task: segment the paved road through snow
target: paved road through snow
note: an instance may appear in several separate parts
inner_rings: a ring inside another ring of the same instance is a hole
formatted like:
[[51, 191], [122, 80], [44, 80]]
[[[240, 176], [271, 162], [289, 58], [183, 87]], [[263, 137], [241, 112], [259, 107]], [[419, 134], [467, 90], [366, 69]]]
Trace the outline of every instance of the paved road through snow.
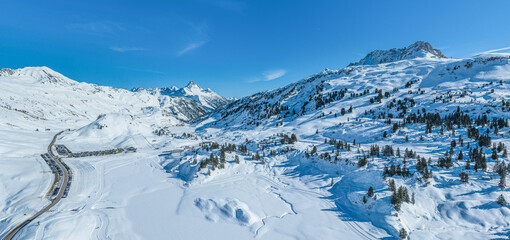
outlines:
[[[67, 166], [61, 161], [61, 159], [55, 156], [52, 151], [52, 147], [56, 140], [57, 136], [65, 131], [61, 131], [54, 136], [51, 142], [48, 146], [48, 153], [55, 161], [63, 171], [63, 178], [62, 187], [60, 187], [59, 191], [55, 198], [51, 202], [51, 203], [29, 218], [17, 225], [6, 234], [1, 240], [11, 240], [21, 229], [32, 221], [39, 216], [46, 212], [59, 202], [63, 196], [65, 189], [69, 181], [69, 174]], [[55, 172], [55, 176], [53, 184], [49, 191], [49, 196], [55, 187], [55, 186], [59, 181], [59, 176], [57, 172]]]

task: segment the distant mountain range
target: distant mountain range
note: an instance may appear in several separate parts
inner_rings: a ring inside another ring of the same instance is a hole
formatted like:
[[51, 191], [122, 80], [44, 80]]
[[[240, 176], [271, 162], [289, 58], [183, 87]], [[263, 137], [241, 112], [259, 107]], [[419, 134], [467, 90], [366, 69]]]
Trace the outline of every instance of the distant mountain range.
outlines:
[[148, 89], [138, 88], [132, 90], [136, 92], [145, 91], [157, 95], [159, 94], [162, 95], [174, 97], [186, 97], [194, 100], [201, 104], [205, 108], [210, 111], [226, 106], [231, 101], [226, 98], [221, 96], [210, 89], [204, 89], [199, 86], [194, 82], [190, 81], [184, 88], [171, 87], [161, 88], [152, 88]]
[[13, 125], [19, 125], [25, 122], [14, 119], [23, 119], [34, 123], [38, 120], [56, 120], [63, 121], [70, 119], [95, 120], [100, 114], [120, 112], [131, 114], [142, 112], [147, 112], [147, 108], [166, 118], [165, 122], [175, 125], [198, 118], [230, 102], [230, 100], [220, 96], [209, 89], [205, 90], [192, 82], [182, 90], [175, 87], [169, 88], [144, 90], [139, 88], [133, 91], [74, 81], [47, 67], [27, 67], [19, 69], [9, 69], [5, 68], [0, 70], [0, 110], [12, 112], [1, 114], [1, 118]]

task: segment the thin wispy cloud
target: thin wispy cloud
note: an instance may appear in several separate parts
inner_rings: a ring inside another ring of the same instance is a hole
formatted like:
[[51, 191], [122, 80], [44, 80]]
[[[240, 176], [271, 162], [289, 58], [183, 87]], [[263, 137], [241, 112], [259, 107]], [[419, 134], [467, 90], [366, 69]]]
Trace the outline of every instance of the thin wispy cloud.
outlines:
[[[483, 52], [481, 53], [491, 53], [498, 52], [506, 50], [510, 50], [510, 47], [506, 47], [502, 48], [490, 50]], [[478, 54], [480, 54], [479, 52]]]
[[286, 74], [286, 70], [282, 69], [278, 69], [276, 70], [272, 70], [263, 72], [264, 80], [265, 81], [270, 81], [281, 77], [285, 75]]
[[261, 73], [262, 76], [256, 77], [251, 78], [246, 81], [250, 83], [251, 83], [263, 81], [271, 81], [282, 77], [288, 72], [284, 69], [276, 69], [272, 70], [268, 70]]
[[144, 48], [130, 47], [110, 47], [111, 50], [122, 53], [126, 52], [135, 51], [141, 51], [145, 50]]
[[100, 22], [78, 23], [71, 24], [67, 24], [66, 27], [69, 30], [85, 34], [96, 35], [102, 35], [115, 34], [120, 32], [124, 32], [127, 30], [124, 26], [119, 23], [108, 21], [104, 21]]
[[207, 22], [196, 23], [182, 18], [178, 18], [178, 20], [187, 26], [187, 27], [181, 35], [183, 40], [185, 44], [178, 48], [176, 52], [176, 56], [180, 56], [197, 49], [203, 46], [211, 40], [208, 33], [208, 27]]
[[207, 41], [203, 41], [201, 42], [195, 42], [191, 43], [177, 53], [178, 56], [180, 56], [186, 53], [196, 49], [199, 48], [204, 45]]

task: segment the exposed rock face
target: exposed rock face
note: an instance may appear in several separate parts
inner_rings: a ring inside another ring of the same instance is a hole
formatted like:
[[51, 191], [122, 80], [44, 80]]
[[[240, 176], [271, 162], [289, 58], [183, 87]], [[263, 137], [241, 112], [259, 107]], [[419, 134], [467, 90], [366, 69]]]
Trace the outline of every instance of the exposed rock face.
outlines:
[[425, 57], [446, 58], [440, 50], [434, 48], [427, 42], [422, 41], [418, 41], [406, 47], [399, 49], [395, 48], [388, 50], [376, 50], [369, 53], [364, 58], [357, 62], [349, 64], [349, 66], [362, 65], [374, 65], [383, 63], [387, 63], [401, 60], [417, 58], [418, 57]]

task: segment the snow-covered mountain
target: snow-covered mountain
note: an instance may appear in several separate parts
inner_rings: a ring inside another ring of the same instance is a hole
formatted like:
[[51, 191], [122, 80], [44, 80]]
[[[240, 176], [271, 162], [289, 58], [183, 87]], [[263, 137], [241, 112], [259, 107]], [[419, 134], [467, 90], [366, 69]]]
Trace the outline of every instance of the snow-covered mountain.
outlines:
[[388, 50], [376, 50], [369, 53], [364, 58], [359, 61], [355, 63], [352, 63], [348, 66], [361, 65], [371, 65], [385, 63], [393, 62], [401, 60], [417, 58], [418, 57], [425, 57], [446, 58], [440, 50], [434, 48], [427, 42], [422, 41], [418, 41], [406, 47], [399, 49], [395, 48]]
[[164, 122], [172, 125], [179, 124], [200, 117], [208, 112], [202, 105], [187, 97], [160, 95], [156, 95], [145, 92], [136, 92], [74, 81], [46, 67], [28, 67], [20, 69], [0, 69], [0, 108], [5, 113], [1, 115], [3, 122], [17, 126], [23, 124], [45, 125], [41, 123], [55, 120], [62, 121], [92, 121], [102, 114], [120, 112], [133, 115], [143, 113], [149, 108], [155, 109], [154, 114], [165, 118]]
[[[175, 87], [159, 88], [147, 89], [146, 91], [153, 94], [157, 94], [175, 97], [186, 97], [194, 100], [200, 104], [205, 108], [211, 111], [221, 108], [229, 104], [230, 100], [226, 98], [219, 95], [210, 89], [204, 89], [199, 86], [194, 82], [190, 81], [186, 87], [180, 88]], [[133, 91], [144, 91], [140, 88], [138, 88]]]
[[[449, 59], [426, 42], [416, 42], [407, 48], [374, 51], [358, 62], [337, 70], [328, 69], [283, 87], [262, 92], [214, 106], [218, 96], [191, 83], [183, 89], [169, 88], [129, 91], [75, 82], [46, 68], [5, 69], [0, 71], [0, 153], [0, 216], [0, 236], [48, 202], [45, 195], [53, 175], [38, 154], [46, 151], [47, 144], [55, 132], [33, 131], [37, 127], [50, 125], [57, 130], [72, 128], [57, 139], [57, 144], [64, 144], [75, 152], [135, 146], [137, 153], [64, 159], [75, 173], [69, 196], [20, 233], [20, 238], [72, 239], [163, 239], [173, 236], [182, 239], [495, 239], [510, 237], [510, 213], [507, 202], [510, 196], [506, 182], [510, 167], [507, 147], [510, 143], [510, 54], [483, 54], [463, 59]], [[179, 124], [194, 118], [193, 123]]]
[[[483, 90], [476, 87], [506, 79], [509, 63], [510, 54], [487, 54], [465, 59], [448, 59], [436, 54], [422, 54], [424, 49], [435, 51], [428, 43], [418, 42], [406, 48], [386, 51], [374, 51], [380, 53], [384, 52], [392, 54], [397, 51], [406, 56], [404, 60], [400, 60], [401, 57], [393, 58], [382, 57], [384, 63], [372, 64], [351, 65], [339, 70], [326, 70], [289, 85], [276, 89], [258, 93], [235, 101], [228, 107], [218, 112], [214, 117], [219, 121], [212, 123], [222, 126], [236, 126], [240, 127], [257, 126], [262, 123], [267, 124], [279, 124], [292, 121], [297, 117], [308, 114], [325, 114], [327, 109], [337, 109], [337, 114], [342, 108], [347, 111], [351, 107], [375, 112], [380, 106], [377, 101], [371, 104], [382, 92], [384, 98], [395, 99], [413, 98], [417, 103], [414, 109], [433, 108], [437, 106], [432, 104], [435, 98], [441, 99], [452, 91], [459, 91], [468, 89], [470, 93]], [[488, 102], [505, 99], [507, 96], [503, 89], [497, 94], [490, 95], [490, 100], [481, 99], [473, 100], [473, 111], [479, 110], [478, 106], [485, 106]], [[409, 93], [413, 89], [422, 93], [426, 93], [426, 96]], [[492, 113], [502, 111], [495, 105]], [[463, 105], [457, 101], [452, 106]], [[363, 59], [374, 56], [373, 52]], [[413, 109], [406, 108], [407, 113]], [[416, 101], [417, 98], [424, 101]]]
[[[428, 44], [419, 42], [406, 48], [372, 52], [362, 60], [339, 70], [326, 70], [292, 84], [239, 99], [211, 117], [198, 131], [218, 133], [218, 138], [230, 143], [236, 142], [228, 139], [247, 139], [246, 144], [265, 155], [263, 159], [275, 168], [302, 179], [310, 185], [311, 178], [327, 174], [331, 182], [329, 186], [325, 178], [320, 188], [327, 187], [338, 209], [350, 219], [369, 222], [368, 226], [361, 227], [366, 239], [389, 237], [384, 234], [372, 234], [381, 230], [393, 237], [408, 236], [412, 239], [489, 239], [493, 236], [505, 236], [510, 229], [510, 212], [502, 199], [510, 199], [510, 195], [506, 189], [506, 177], [510, 168], [506, 147], [510, 144], [509, 134], [510, 102], [510, 54], [484, 54], [464, 59], [448, 59]], [[288, 137], [292, 133], [296, 134], [300, 144], [292, 144]], [[282, 170], [278, 164], [294, 167], [299, 170]], [[250, 145], [251, 140], [258, 145]]]

